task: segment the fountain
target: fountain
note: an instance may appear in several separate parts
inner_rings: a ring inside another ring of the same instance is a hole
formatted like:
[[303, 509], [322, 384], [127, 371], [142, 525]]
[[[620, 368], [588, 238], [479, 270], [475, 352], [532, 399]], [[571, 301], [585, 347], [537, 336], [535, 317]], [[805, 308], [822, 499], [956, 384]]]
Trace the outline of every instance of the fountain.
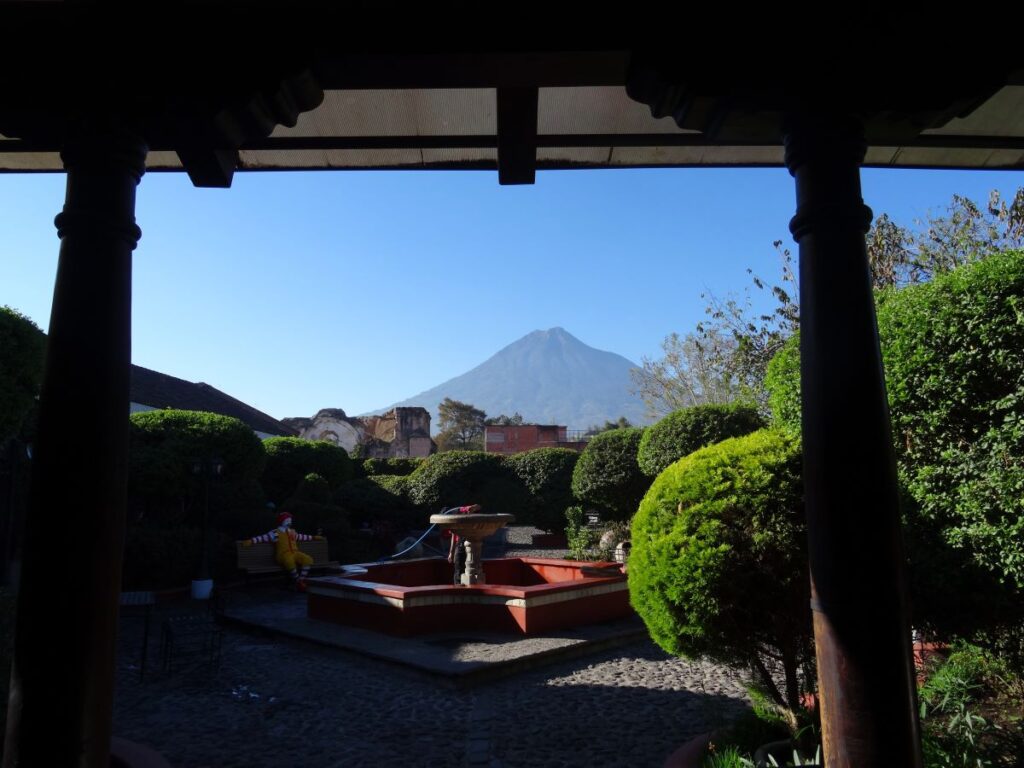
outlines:
[[531, 634], [631, 616], [626, 579], [620, 563], [597, 563], [541, 558], [513, 558], [481, 559], [482, 540], [515, 519], [511, 514], [433, 514], [429, 522], [456, 532], [465, 542], [466, 567], [459, 584], [453, 584], [453, 568], [445, 558], [434, 557], [343, 566], [342, 574], [308, 579], [307, 610], [309, 618], [403, 635], [462, 630], [487, 630]]
[[465, 569], [461, 576], [462, 585], [485, 584], [485, 575], [482, 568], [482, 540], [515, 520], [514, 516], [509, 514], [490, 514], [482, 513], [460, 514], [440, 514], [431, 515], [429, 522], [452, 531], [464, 541], [465, 557]]

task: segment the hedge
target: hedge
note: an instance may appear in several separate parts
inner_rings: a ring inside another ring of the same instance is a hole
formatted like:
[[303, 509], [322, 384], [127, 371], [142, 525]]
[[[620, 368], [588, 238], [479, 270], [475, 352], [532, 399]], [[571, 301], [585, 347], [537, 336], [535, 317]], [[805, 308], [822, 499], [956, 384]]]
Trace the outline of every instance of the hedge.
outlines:
[[345, 449], [326, 441], [312, 441], [291, 437], [274, 437], [262, 441], [268, 457], [262, 480], [264, 490], [272, 502], [280, 505], [295, 492], [301, 480], [309, 473], [315, 473], [324, 478], [332, 489], [351, 479], [353, 475], [352, 463]]
[[32, 409], [41, 385], [45, 352], [45, 335], [30, 319], [10, 307], [2, 306], [0, 310], [0, 443], [17, 434], [26, 417]]
[[281, 507], [281, 511], [289, 512], [293, 517], [293, 528], [299, 532], [312, 535], [321, 532], [328, 540], [330, 558], [341, 561], [345, 556], [347, 543], [351, 535], [347, 510], [332, 502], [330, 487], [325, 479], [316, 473], [309, 473], [299, 484], [295, 492]]
[[795, 708], [799, 699], [798, 670], [811, 667], [813, 649], [801, 473], [801, 451], [797, 439], [779, 430], [763, 430], [698, 450], [667, 468], [653, 483], [633, 520], [629, 586], [631, 601], [655, 642], [667, 652], [692, 658], [704, 657], [739, 668], [771, 670], [769, 654], [779, 657], [785, 669], [786, 691], [779, 690], [770, 674], [758, 675], [778, 703]]
[[516, 476], [529, 495], [528, 503], [517, 514], [517, 524], [532, 525], [545, 531], [562, 532], [566, 525], [566, 509], [573, 503], [572, 486], [573, 471], [580, 456], [579, 452], [560, 448], [541, 448], [505, 457], [506, 464]]
[[650, 478], [644, 475], [637, 462], [638, 448], [644, 432], [642, 428], [626, 428], [606, 431], [591, 438], [574, 468], [572, 483], [572, 490], [576, 498], [601, 512], [602, 516], [610, 520], [623, 521], [629, 520], [650, 484]]
[[[913, 502], [910, 525], [934, 527], [945, 544], [969, 553], [971, 560], [1020, 590], [1024, 588], [1024, 251], [995, 254], [923, 284], [882, 292], [878, 297], [878, 325], [900, 478]], [[770, 401], [777, 421], [799, 427], [799, 339], [791, 339], [769, 366]], [[917, 541], [937, 540], [926, 531], [913, 532]], [[935, 558], [934, 553], [918, 553], [918, 559]]]
[[768, 391], [768, 402], [774, 425], [799, 432], [801, 427], [801, 415], [802, 411], [800, 383], [800, 335], [796, 332], [769, 361], [766, 372], [765, 386]]
[[386, 475], [408, 476], [423, 462], [424, 458], [374, 458], [362, 460], [362, 472], [364, 477]]
[[530, 501], [525, 487], [501, 456], [477, 451], [455, 451], [431, 455], [407, 478], [410, 501], [430, 512], [437, 512], [443, 507], [479, 503], [485, 513], [500, 513], [521, 514]]
[[704, 404], [682, 409], [671, 413], [646, 430], [640, 442], [637, 459], [640, 467], [645, 474], [654, 477], [675, 461], [699, 449], [722, 441], [728, 438], [744, 435], [765, 427], [764, 420], [753, 406], [737, 403], [727, 404]]
[[[160, 410], [131, 414], [128, 488], [131, 518], [149, 525], [201, 525], [206, 501], [204, 484], [208, 482], [212, 524], [224, 529], [242, 525], [246, 514], [263, 508], [264, 500], [258, 481], [266, 460], [262, 443], [249, 427], [237, 419], [212, 413], [174, 410]], [[220, 459], [223, 463], [223, 474], [212, 479], [193, 473], [193, 463], [197, 460]]]
[[333, 502], [346, 510], [351, 525], [358, 526], [387, 523], [397, 530], [420, 524], [426, 526], [426, 512], [418, 509], [409, 499], [407, 478], [403, 476], [389, 475], [382, 475], [356, 479], [344, 484], [334, 491]]
[[1024, 251], [994, 255], [938, 278], [933, 282], [882, 295], [878, 315], [898, 463], [910, 494], [918, 502], [922, 516], [941, 525], [945, 540], [955, 547], [969, 550], [977, 562], [1024, 590]]

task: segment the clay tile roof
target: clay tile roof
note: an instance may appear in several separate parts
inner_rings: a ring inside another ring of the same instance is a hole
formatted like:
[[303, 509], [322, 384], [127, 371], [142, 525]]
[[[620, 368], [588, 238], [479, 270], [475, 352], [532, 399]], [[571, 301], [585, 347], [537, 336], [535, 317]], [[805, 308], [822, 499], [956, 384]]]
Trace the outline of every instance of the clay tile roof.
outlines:
[[130, 402], [161, 409], [166, 408], [209, 412], [237, 418], [255, 431], [280, 436], [296, 436], [296, 431], [258, 410], [205, 383], [194, 383], [135, 365], [131, 365]]

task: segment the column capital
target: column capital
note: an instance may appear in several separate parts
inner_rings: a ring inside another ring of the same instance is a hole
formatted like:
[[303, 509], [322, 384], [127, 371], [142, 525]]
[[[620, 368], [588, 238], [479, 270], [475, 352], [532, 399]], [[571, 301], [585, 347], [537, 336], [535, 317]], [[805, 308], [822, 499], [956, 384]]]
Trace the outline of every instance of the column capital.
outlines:
[[148, 149], [146, 142], [134, 133], [115, 127], [89, 127], [76, 132], [64, 145], [60, 155], [69, 174], [64, 209], [54, 220], [61, 240], [72, 234], [114, 236], [123, 239], [134, 250], [142, 234], [134, 219], [135, 189], [145, 171], [145, 160]]
[[785, 164], [796, 181], [797, 211], [790, 223], [790, 230], [797, 242], [811, 232], [824, 227], [855, 230], [863, 234], [869, 229], [873, 216], [871, 209], [862, 202], [858, 169], [867, 152], [862, 123], [855, 116], [826, 111], [804, 111], [787, 114], [784, 120]]

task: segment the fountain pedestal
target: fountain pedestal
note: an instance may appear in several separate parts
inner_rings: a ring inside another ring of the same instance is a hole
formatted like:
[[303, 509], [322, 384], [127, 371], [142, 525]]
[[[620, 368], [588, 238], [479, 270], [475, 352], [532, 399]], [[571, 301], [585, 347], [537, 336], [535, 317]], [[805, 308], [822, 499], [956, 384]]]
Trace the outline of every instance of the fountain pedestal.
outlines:
[[466, 557], [466, 566], [460, 580], [462, 585], [473, 585], [486, 583], [482, 565], [482, 540], [516, 519], [511, 514], [493, 514], [471, 513], [469, 514], [435, 514], [430, 517], [431, 523], [450, 530], [464, 539], [464, 546]]

